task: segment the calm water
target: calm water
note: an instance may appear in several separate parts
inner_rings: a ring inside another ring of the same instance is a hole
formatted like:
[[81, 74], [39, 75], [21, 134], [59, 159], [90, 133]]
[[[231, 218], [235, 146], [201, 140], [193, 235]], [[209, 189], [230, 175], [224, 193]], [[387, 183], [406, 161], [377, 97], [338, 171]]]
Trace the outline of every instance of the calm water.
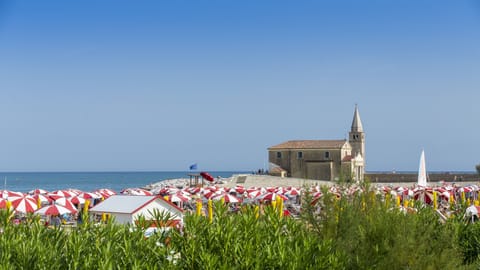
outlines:
[[[85, 191], [91, 191], [101, 188], [108, 188], [118, 192], [126, 188], [135, 187], [142, 187], [151, 183], [169, 179], [182, 178], [189, 178], [188, 174], [192, 172], [180, 172], [175, 172], [16, 172], [0, 173], [0, 189], [6, 189], [14, 191], [27, 192], [37, 188], [41, 188], [50, 191], [61, 189], [73, 188]], [[212, 176], [229, 177], [233, 174], [244, 173], [246, 172], [209, 172]]]

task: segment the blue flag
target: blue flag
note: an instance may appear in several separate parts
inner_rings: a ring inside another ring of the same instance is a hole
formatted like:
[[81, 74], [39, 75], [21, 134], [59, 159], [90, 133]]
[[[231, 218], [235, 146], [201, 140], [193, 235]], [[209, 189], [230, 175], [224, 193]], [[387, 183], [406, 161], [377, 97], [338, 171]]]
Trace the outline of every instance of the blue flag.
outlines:
[[197, 163], [190, 165], [189, 169], [192, 170], [197, 170]]

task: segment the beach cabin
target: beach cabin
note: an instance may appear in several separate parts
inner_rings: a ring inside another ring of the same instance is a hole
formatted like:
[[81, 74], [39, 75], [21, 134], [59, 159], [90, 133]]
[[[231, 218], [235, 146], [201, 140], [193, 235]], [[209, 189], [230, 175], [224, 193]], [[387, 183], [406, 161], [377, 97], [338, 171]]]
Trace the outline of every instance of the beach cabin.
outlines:
[[157, 196], [120, 195], [112, 195], [104, 201], [96, 205], [90, 209], [90, 213], [102, 215], [103, 214], [107, 214], [114, 218], [117, 223], [126, 224], [134, 224], [137, 219], [142, 216], [147, 220], [151, 220], [155, 217], [151, 216], [155, 209], [160, 212], [165, 213], [169, 213], [172, 217], [172, 222], [177, 223], [183, 221], [183, 210], [179, 208], [175, 205]]

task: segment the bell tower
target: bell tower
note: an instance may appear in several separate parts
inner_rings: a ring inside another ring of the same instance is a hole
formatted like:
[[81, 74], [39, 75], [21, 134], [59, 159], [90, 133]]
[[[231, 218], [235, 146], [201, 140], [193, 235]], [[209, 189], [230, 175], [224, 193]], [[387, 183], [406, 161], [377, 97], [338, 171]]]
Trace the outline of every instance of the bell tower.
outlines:
[[365, 163], [365, 135], [359, 113], [357, 104], [356, 106], [355, 104], [355, 110], [351, 128], [351, 130], [349, 133], [349, 143], [351, 144], [352, 148], [352, 156], [354, 159], [359, 153], [363, 159], [364, 165]]

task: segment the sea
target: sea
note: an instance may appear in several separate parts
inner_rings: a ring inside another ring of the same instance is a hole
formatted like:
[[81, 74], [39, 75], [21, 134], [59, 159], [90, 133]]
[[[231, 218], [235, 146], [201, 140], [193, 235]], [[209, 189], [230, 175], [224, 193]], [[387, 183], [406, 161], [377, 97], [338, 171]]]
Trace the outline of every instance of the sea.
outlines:
[[[73, 188], [88, 192], [103, 188], [107, 188], [119, 192], [127, 188], [143, 187], [149, 184], [171, 179], [189, 178], [189, 174], [199, 172], [185, 171], [177, 171], [139, 172], [134, 172], [0, 172], [0, 189], [23, 192], [28, 192], [38, 188], [50, 191]], [[209, 171], [208, 173], [216, 178], [218, 177], [227, 178], [235, 174], [252, 173], [241, 171]]]

